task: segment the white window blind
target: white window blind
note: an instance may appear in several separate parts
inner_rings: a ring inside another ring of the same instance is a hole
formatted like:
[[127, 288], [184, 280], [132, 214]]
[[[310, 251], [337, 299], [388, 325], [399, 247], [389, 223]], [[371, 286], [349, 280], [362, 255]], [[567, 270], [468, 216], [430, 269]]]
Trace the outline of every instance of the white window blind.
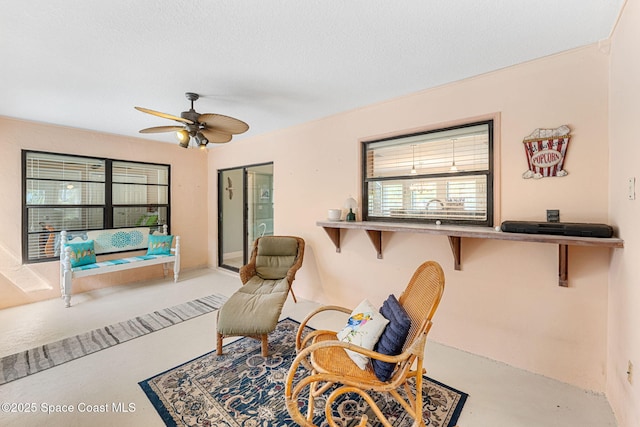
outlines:
[[365, 208], [365, 220], [414, 220], [432, 222], [452, 223], [489, 224], [492, 218], [492, 160], [492, 122], [482, 122], [420, 134], [369, 142], [364, 144], [364, 181], [363, 200], [367, 201]]

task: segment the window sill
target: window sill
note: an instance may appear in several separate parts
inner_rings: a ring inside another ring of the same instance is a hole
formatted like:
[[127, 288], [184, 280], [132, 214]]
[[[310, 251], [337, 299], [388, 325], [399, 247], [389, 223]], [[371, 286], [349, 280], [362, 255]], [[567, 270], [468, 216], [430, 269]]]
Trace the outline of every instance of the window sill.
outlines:
[[559, 286], [568, 287], [568, 246], [591, 246], [613, 248], [624, 248], [624, 240], [617, 238], [598, 238], [516, 233], [498, 231], [489, 227], [458, 226], [450, 225], [420, 224], [413, 224], [361, 221], [352, 222], [336, 221], [317, 221], [317, 225], [322, 227], [334, 244], [338, 253], [341, 251], [340, 242], [340, 229], [358, 229], [365, 230], [377, 253], [377, 258], [382, 260], [382, 232], [407, 232], [440, 235], [447, 235], [450, 244], [454, 261], [455, 270], [461, 270], [461, 250], [462, 238], [471, 238], [501, 240], [559, 244], [559, 252], [558, 268], [559, 276]]

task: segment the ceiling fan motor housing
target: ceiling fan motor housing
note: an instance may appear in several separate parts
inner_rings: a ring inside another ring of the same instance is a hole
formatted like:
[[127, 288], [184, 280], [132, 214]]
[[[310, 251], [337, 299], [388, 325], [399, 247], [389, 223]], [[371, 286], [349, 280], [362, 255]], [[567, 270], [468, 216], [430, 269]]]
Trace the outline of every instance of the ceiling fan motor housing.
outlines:
[[193, 103], [199, 99], [199, 95], [195, 93], [191, 92], [186, 92], [185, 95], [188, 100], [191, 101], [191, 106], [190, 110], [181, 113], [181, 118], [189, 120], [195, 124], [185, 126], [188, 130], [192, 137], [196, 132], [200, 129], [200, 125], [198, 121], [200, 114], [195, 111]]
[[182, 112], [180, 116], [184, 119], [187, 119], [195, 123], [191, 125], [187, 123], [186, 127], [194, 127], [197, 129], [199, 125], [198, 120], [200, 114], [195, 111], [196, 110], [190, 109], [192, 110]]

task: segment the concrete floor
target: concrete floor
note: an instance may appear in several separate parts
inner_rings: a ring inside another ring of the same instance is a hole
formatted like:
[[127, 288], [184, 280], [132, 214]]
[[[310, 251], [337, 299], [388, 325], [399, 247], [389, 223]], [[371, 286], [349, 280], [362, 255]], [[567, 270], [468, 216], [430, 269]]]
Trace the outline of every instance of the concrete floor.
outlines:
[[[35, 412], [12, 413], [6, 411], [6, 405], [1, 405], [0, 425], [5, 426], [162, 426], [163, 422], [138, 385], [141, 381], [215, 349], [215, 312], [147, 335], [16, 381], [0, 386], [0, 403], [30, 404], [26, 408], [36, 408]], [[606, 397], [490, 360], [428, 341], [425, 364], [430, 377], [470, 394], [458, 423], [458, 427], [615, 427], [616, 423]], [[237, 275], [220, 271], [203, 269], [183, 272], [178, 283], [162, 280], [98, 290], [73, 296], [71, 308], [65, 309], [62, 300], [55, 299], [0, 311], [0, 357], [13, 353], [214, 293], [229, 295], [241, 285]], [[296, 305], [290, 296], [281, 316], [301, 320], [319, 304], [300, 300]], [[328, 317], [318, 320], [324, 327], [340, 328], [345, 319]], [[120, 403], [129, 411], [116, 413], [111, 410], [113, 403]], [[109, 412], [87, 412], [86, 408], [100, 409], [109, 407]]]

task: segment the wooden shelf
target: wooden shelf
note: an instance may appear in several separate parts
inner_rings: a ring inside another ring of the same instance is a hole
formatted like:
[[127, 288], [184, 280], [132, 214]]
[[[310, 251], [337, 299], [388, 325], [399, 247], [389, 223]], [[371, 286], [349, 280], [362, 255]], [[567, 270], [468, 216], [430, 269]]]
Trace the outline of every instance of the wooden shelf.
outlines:
[[382, 259], [382, 232], [406, 232], [430, 234], [447, 236], [449, 241], [454, 261], [455, 270], [461, 270], [461, 254], [462, 238], [471, 238], [546, 243], [558, 244], [559, 249], [558, 266], [559, 286], [568, 287], [568, 247], [572, 245], [577, 246], [591, 246], [611, 248], [624, 248], [624, 240], [617, 238], [598, 238], [516, 233], [497, 231], [494, 228], [427, 224], [415, 224], [376, 222], [365, 221], [361, 222], [327, 221], [318, 221], [317, 225], [322, 227], [335, 245], [337, 253], [341, 251], [340, 240], [341, 229], [360, 229], [366, 232], [376, 251], [378, 259]]

